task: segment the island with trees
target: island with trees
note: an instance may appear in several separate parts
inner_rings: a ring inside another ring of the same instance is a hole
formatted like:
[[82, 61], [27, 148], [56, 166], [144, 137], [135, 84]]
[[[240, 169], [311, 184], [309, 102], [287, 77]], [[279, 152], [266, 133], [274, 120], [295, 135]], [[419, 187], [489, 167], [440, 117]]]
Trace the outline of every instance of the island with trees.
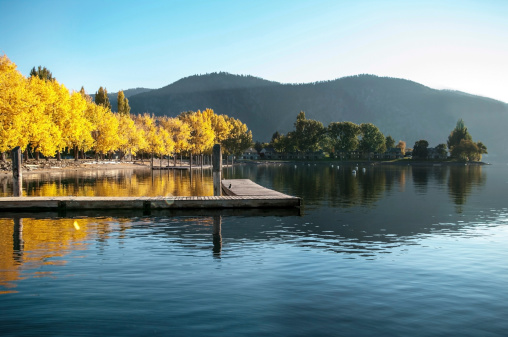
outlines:
[[[481, 142], [474, 142], [463, 120], [459, 119], [455, 127], [451, 132], [446, 143], [439, 144], [434, 147], [429, 147], [429, 142], [423, 139], [416, 141], [413, 148], [408, 148], [405, 141], [401, 140], [395, 144], [395, 139], [390, 135], [386, 136], [372, 123], [356, 124], [348, 121], [331, 123], [326, 127], [319, 121], [307, 119], [303, 110], [297, 116], [293, 131], [283, 134], [275, 131], [270, 142], [262, 144], [258, 142], [254, 145], [259, 159], [282, 160], [308, 160], [325, 159], [381, 161], [388, 161], [392, 162], [403, 159], [417, 161], [464, 162], [480, 162], [483, 154], [487, 154], [487, 147]], [[253, 152], [245, 152], [245, 157], [249, 156], [254, 159]]]

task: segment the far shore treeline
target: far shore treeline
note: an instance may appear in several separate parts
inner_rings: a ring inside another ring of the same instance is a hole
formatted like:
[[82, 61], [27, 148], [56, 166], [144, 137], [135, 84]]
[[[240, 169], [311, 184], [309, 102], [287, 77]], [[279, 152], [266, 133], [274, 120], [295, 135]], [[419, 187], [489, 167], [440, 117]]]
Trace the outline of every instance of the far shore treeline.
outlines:
[[123, 156], [144, 153], [161, 156], [192, 155], [209, 154], [215, 143], [221, 143], [224, 153], [238, 155], [252, 145], [252, 134], [240, 120], [224, 115], [215, 114], [211, 109], [184, 112], [174, 118], [164, 116], [156, 117], [147, 113], [135, 115], [129, 113], [128, 101], [120, 91], [118, 113], [113, 113], [107, 97], [107, 91], [100, 88], [93, 101], [82, 88], [80, 92], [70, 92], [64, 85], [57, 82], [46, 68], [33, 69], [27, 79], [16, 69], [16, 65], [3, 55], [0, 60], [0, 152], [5, 160], [5, 153], [19, 146], [26, 154], [33, 153], [38, 160], [40, 154], [47, 157], [55, 156], [60, 159], [62, 153], [72, 153], [77, 158], [90, 150], [102, 157], [117, 151]]
[[[101, 158], [116, 152], [122, 157], [149, 154], [153, 156], [186, 156], [210, 154], [214, 143], [221, 143], [224, 153], [239, 156], [252, 145], [259, 152], [263, 148], [271, 147], [279, 154], [324, 152], [331, 158], [350, 159], [361, 154], [365, 159], [385, 158], [381, 154], [396, 148], [401, 155], [410, 150], [414, 159], [429, 159], [429, 143], [423, 139], [416, 142], [412, 149], [407, 149], [405, 141], [396, 142], [391, 136], [385, 136], [373, 123], [333, 122], [326, 127], [319, 121], [307, 119], [303, 111], [298, 114], [293, 131], [283, 134], [275, 132], [270, 143], [252, 143], [252, 132], [239, 119], [217, 114], [211, 109], [181, 112], [177, 117], [155, 116], [147, 113], [134, 115], [130, 113], [129, 102], [122, 91], [118, 92], [118, 113], [112, 112], [107, 90], [100, 87], [93, 99], [81, 88], [80, 92], [70, 92], [64, 85], [57, 82], [47, 68], [34, 67], [27, 79], [16, 69], [16, 65], [3, 55], [0, 60], [0, 152], [4, 161], [6, 152], [19, 146], [28, 158], [29, 152], [38, 159], [40, 155], [60, 159], [62, 154], [72, 154], [77, 159], [90, 152]], [[488, 150], [483, 143], [474, 141], [460, 118], [456, 126], [449, 135], [446, 143], [439, 144], [431, 150], [441, 159], [446, 159], [449, 151], [451, 159], [467, 161], [479, 161]]]
[[[422, 139], [416, 142], [412, 148], [406, 148], [406, 142], [401, 140], [396, 145], [394, 138], [389, 135], [385, 137], [378, 127], [371, 123], [356, 124], [348, 121], [344, 122], [332, 122], [326, 127], [319, 121], [306, 118], [305, 112], [301, 111], [298, 115], [294, 124], [294, 131], [290, 131], [286, 135], [275, 132], [270, 143], [256, 143], [256, 150], [260, 151], [264, 148], [271, 147], [278, 153], [303, 153], [312, 154], [320, 151], [328, 153], [330, 158], [351, 159], [358, 159], [359, 155], [369, 160], [375, 155], [377, 159], [383, 159], [386, 152], [395, 149], [402, 155], [409, 151], [414, 159], [428, 159], [431, 155], [428, 141]], [[433, 150], [435, 158], [446, 159], [448, 150], [452, 159], [463, 161], [480, 161], [483, 154], [487, 154], [487, 147], [481, 142], [474, 142], [465, 125], [464, 120], [460, 119], [448, 137], [447, 143], [438, 144]]]

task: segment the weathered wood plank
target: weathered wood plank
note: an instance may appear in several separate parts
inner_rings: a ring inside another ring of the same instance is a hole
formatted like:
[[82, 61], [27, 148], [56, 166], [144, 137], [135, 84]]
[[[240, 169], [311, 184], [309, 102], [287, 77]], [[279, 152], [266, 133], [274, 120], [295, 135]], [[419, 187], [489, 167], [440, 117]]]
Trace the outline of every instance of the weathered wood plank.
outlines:
[[230, 180], [223, 180], [222, 183], [224, 192], [228, 195], [243, 196], [260, 196], [269, 197], [267, 196], [283, 197], [294, 198], [284, 194], [261, 186], [255, 183], [248, 179], [232, 179]]
[[242, 208], [278, 208], [299, 207], [301, 203], [300, 198], [290, 196], [264, 188], [248, 180], [223, 180], [223, 188], [231, 186], [228, 190], [231, 195], [200, 197], [192, 196], [184, 197], [180, 196], [168, 197], [75, 197], [68, 196], [52, 197], [6, 197], [0, 198], [0, 212], [33, 210], [34, 211], [101, 210], [118, 210], [141, 209], [145, 211], [171, 209], [219, 209]]

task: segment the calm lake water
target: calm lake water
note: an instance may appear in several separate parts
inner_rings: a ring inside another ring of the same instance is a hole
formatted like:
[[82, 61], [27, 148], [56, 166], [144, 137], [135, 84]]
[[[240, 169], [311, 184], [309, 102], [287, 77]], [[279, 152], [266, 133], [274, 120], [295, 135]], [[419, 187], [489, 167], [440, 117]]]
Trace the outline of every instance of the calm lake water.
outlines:
[[[226, 178], [249, 178], [261, 185], [304, 198], [303, 212], [277, 210], [260, 212], [184, 213], [159, 212], [146, 215], [140, 213], [70, 214], [66, 216], [24, 214], [14, 218], [0, 213], [0, 329], [0, 336], [129, 336], [150, 335], [173, 336], [472, 336], [505, 336], [508, 330], [508, 208], [506, 195], [508, 184], [508, 165], [474, 166], [359, 166], [355, 176], [351, 165], [299, 164], [243, 165], [224, 170]], [[27, 195], [212, 195], [211, 173], [163, 172], [117, 170], [32, 176], [25, 176], [24, 191]], [[213, 241], [212, 234], [213, 223], [221, 223], [222, 242]], [[0, 180], [1, 196], [11, 195], [10, 181]]]

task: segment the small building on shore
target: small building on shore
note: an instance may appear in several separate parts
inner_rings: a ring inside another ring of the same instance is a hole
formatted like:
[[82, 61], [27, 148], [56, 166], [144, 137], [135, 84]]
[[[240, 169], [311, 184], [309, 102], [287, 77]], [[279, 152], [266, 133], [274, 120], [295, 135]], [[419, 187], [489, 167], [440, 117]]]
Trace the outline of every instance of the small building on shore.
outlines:
[[257, 160], [261, 157], [260, 156], [256, 149], [255, 149], [251, 147], [243, 152], [240, 158], [241, 159]]

